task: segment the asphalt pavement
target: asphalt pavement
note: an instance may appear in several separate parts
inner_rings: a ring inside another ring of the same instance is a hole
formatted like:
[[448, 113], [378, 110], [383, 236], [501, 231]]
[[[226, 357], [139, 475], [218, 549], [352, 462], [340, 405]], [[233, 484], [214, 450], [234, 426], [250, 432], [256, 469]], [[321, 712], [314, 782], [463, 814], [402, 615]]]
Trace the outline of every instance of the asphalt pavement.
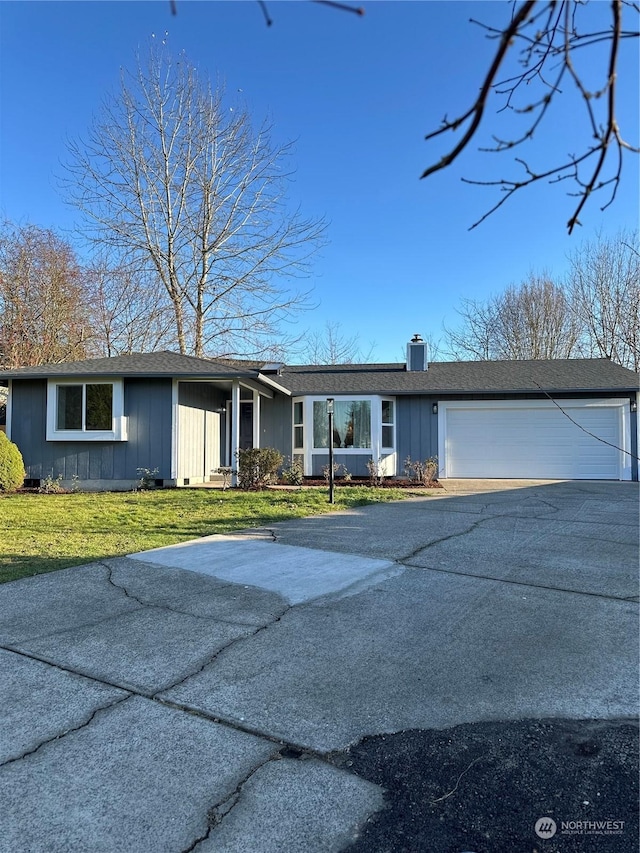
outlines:
[[284, 523], [231, 536], [217, 536], [4, 584], [0, 588], [0, 850], [4, 853], [157, 853], [377, 852], [508, 853], [638, 853], [638, 483], [454, 483], [436, 495]]

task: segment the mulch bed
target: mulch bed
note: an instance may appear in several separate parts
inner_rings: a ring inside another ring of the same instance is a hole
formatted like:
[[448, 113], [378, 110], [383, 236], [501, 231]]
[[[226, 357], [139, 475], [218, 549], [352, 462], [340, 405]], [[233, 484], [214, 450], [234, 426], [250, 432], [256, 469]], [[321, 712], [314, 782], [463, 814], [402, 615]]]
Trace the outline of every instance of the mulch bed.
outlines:
[[[443, 487], [437, 480], [426, 484], [402, 478], [403, 479], [386, 478], [378, 483], [372, 483], [369, 478], [365, 477], [360, 478], [356, 477], [352, 477], [349, 481], [342, 478], [336, 478], [333, 485], [337, 488], [360, 487], [403, 489], [438, 489]], [[328, 482], [323, 478], [317, 479], [305, 477], [301, 487], [308, 487], [315, 486], [328, 488]], [[282, 480], [277, 484], [282, 486], [291, 485]]]

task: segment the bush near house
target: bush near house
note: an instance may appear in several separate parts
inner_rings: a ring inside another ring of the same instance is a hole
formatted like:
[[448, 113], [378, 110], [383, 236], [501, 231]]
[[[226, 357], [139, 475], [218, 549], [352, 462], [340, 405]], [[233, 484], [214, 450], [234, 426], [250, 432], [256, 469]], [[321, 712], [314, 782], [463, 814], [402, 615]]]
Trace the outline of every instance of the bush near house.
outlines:
[[278, 477], [278, 471], [283, 462], [283, 455], [274, 448], [257, 448], [241, 449], [237, 452], [238, 466], [238, 485], [242, 490], [265, 489], [269, 484], [277, 482]]
[[4, 432], [0, 432], [0, 491], [5, 492], [11, 492], [18, 489], [23, 485], [26, 474], [22, 456], [17, 446], [9, 440]]

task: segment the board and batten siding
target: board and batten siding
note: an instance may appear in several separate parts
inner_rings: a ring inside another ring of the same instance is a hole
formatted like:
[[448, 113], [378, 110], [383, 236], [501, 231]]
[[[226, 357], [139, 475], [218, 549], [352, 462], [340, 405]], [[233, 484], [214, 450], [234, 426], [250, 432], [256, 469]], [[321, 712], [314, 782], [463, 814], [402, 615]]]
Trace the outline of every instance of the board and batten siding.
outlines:
[[[372, 459], [371, 453], [362, 452], [355, 454], [340, 453], [339, 450], [334, 450], [334, 465], [345, 466], [337, 471], [337, 477], [343, 476], [344, 468], [353, 476], [358, 477], [365, 477], [369, 476], [369, 470], [367, 465]], [[329, 460], [328, 451], [325, 453], [314, 453], [311, 458], [312, 462], [312, 476], [316, 478], [323, 477], [325, 465], [328, 471]]]
[[180, 486], [186, 479], [191, 484], [210, 482], [212, 473], [221, 466], [221, 410], [224, 405], [224, 393], [211, 384], [192, 382], [180, 382], [178, 386], [178, 454], [177, 481]]
[[159, 469], [158, 478], [169, 479], [171, 471], [171, 380], [124, 380], [124, 412], [127, 419], [127, 442], [46, 441], [46, 415], [47, 383], [45, 379], [29, 380], [13, 380], [12, 387], [12, 413], [11, 436], [23, 455], [27, 478], [41, 480], [48, 476], [70, 480], [75, 476], [81, 481], [134, 481], [138, 479], [137, 468]]
[[272, 398], [260, 397], [260, 448], [270, 447], [278, 449], [283, 454], [285, 466], [292, 453], [292, 430], [293, 406], [291, 398], [277, 393]]
[[437, 402], [437, 397], [413, 396], [397, 396], [396, 401], [397, 412], [396, 421], [397, 475], [403, 476], [405, 460], [409, 457], [414, 461], [422, 461], [438, 455], [438, 415], [433, 413], [433, 404]]

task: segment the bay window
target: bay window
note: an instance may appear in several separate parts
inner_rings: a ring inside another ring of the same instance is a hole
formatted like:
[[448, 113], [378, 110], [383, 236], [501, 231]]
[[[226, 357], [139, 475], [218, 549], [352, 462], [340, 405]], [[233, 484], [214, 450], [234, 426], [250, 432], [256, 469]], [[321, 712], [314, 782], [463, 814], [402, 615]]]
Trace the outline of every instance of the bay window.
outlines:
[[386, 475], [393, 476], [396, 472], [396, 399], [373, 395], [336, 396], [328, 394], [321, 396], [317, 395], [297, 398], [292, 401], [292, 447], [297, 456], [304, 460], [304, 476], [318, 476], [326, 465], [329, 448], [329, 419], [327, 409], [327, 397], [333, 397], [333, 450], [335, 459], [355, 476], [367, 476], [367, 463], [373, 459], [379, 461]]

